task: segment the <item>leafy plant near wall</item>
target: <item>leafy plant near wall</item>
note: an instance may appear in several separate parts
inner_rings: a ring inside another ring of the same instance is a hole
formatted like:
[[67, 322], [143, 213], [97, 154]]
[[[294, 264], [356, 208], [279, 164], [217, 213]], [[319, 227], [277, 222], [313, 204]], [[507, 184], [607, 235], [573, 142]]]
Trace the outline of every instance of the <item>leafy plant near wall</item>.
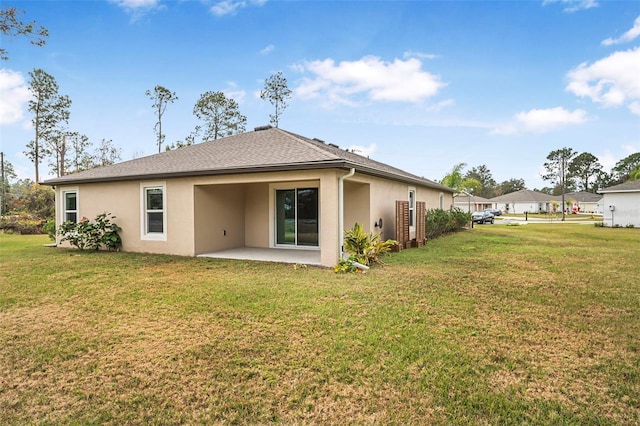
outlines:
[[426, 212], [426, 235], [427, 239], [433, 239], [447, 233], [456, 232], [465, 229], [471, 220], [471, 214], [458, 208], [454, 208], [449, 211], [438, 209], [431, 209]]
[[119, 249], [121, 245], [122, 241], [119, 233], [122, 229], [111, 220], [116, 218], [109, 213], [103, 213], [96, 216], [94, 224], [84, 217], [77, 223], [68, 221], [59, 226], [58, 234], [62, 235], [61, 242], [67, 241], [73, 246], [81, 250], [87, 249], [98, 250], [103, 247], [110, 251]]
[[392, 247], [397, 244], [397, 241], [391, 240], [381, 241], [379, 233], [365, 232], [362, 225], [355, 223], [354, 227], [350, 230], [345, 230], [344, 245], [344, 250], [350, 254], [350, 258], [364, 265], [369, 265], [373, 263], [382, 264], [381, 255], [390, 252]]

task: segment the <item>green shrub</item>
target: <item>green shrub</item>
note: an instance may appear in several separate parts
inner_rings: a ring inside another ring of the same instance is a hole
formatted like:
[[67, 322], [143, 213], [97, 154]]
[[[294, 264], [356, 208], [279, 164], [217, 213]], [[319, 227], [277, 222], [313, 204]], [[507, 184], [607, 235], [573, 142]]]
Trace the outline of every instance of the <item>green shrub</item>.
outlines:
[[449, 211], [441, 209], [431, 209], [426, 212], [425, 220], [426, 222], [426, 235], [427, 239], [435, 239], [447, 233], [456, 232], [465, 229], [471, 220], [471, 214], [463, 211], [458, 208], [454, 208]]
[[85, 216], [77, 223], [68, 221], [59, 226], [58, 234], [62, 235], [61, 242], [67, 241], [73, 246], [81, 250], [88, 249], [99, 250], [103, 245], [108, 251], [120, 249], [121, 243], [121, 238], [119, 235], [121, 228], [110, 220], [116, 218], [109, 213], [102, 213], [96, 217], [95, 223], [91, 223]]
[[380, 234], [364, 232], [363, 225], [356, 223], [352, 229], [345, 231], [344, 240], [344, 251], [350, 254], [349, 262], [355, 261], [364, 265], [369, 265], [373, 263], [382, 264], [381, 255], [390, 252], [392, 247], [397, 244], [397, 241], [393, 240], [380, 241]]
[[42, 228], [43, 232], [47, 233], [49, 237], [51, 240], [55, 240], [56, 230], [55, 224], [55, 220], [53, 219], [48, 219]]

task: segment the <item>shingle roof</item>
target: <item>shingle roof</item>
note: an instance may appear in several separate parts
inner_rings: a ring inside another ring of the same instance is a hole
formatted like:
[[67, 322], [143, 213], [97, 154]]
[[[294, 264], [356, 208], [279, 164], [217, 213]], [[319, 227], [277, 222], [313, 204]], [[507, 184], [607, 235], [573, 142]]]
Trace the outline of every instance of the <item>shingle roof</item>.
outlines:
[[478, 196], [471, 196], [469, 201], [469, 196], [460, 194], [456, 195], [455, 194], [454, 202], [459, 202], [459, 203], [463, 202], [480, 203], [490, 203], [490, 200], [486, 198]]
[[558, 200], [559, 197], [531, 190], [524, 189], [499, 196], [490, 199], [490, 201], [495, 202], [549, 202], [552, 200]]
[[565, 193], [565, 199], [573, 199], [577, 201], [582, 203], [589, 202], [594, 203], [592, 202], [597, 202], [602, 199], [602, 195], [588, 192], [584, 191], [577, 192]]
[[602, 189], [599, 191], [600, 193], [619, 192], [636, 192], [640, 191], [640, 179], [638, 180], [632, 181]]
[[271, 171], [288, 170], [300, 170], [318, 168], [355, 168], [358, 172], [426, 186], [453, 193], [453, 189], [427, 179], [411, 174], [399, 169], [323, 142], [277, 128], [267, 128], [193, 145], [170, 151], [48, 180], [43, 183], [49, 185], [147, 179]]

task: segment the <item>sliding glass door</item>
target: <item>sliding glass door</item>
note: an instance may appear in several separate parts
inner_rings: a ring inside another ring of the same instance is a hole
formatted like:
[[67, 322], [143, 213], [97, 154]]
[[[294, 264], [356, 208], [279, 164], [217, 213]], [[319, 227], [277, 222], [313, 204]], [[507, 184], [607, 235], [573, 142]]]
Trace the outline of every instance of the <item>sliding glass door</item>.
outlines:
[[318, 188], [299, 188], [295, 189], [276, 190], [276, 245], [304, 246], [312, 246], [317, 247], [319, 242], [318, 233]]

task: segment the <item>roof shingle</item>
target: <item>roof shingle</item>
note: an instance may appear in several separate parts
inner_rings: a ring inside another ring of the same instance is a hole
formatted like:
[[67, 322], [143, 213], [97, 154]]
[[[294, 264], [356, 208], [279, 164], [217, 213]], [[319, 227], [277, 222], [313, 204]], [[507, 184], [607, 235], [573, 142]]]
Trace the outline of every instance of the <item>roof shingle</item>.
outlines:
[[454, 192], [451, 188], [382, 163], [316, 140], [307, 138], [278, 128], [269, 128], [245, 133], [213, 141], [193, 145], [170, 151], [48, 180], [43, 183], [50, 185], [73, 183], [100, 182], [206, 175], [255, 172], [277, 170], [300, 170], [312, 168], [355, 168], [360, 172], [423, 185], [449, 192]]

